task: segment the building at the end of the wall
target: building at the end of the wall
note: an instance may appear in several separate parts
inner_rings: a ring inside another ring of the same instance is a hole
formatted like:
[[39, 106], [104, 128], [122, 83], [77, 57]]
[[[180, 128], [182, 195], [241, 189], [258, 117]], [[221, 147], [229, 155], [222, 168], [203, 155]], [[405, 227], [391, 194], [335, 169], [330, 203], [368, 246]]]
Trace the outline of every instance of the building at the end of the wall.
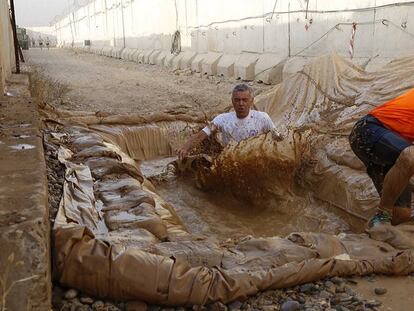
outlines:
[[3, 95], [6, 80], [10, 77], [12, 72], [15, 68], [15, 61], [13, 39], [11, 23], [10, 22], [8, 0], [0, 0], [0, 91]]
[[56, 47], [57, 43], [56, 33], [54, 28], [52, 27], [25, 27], [27, 34], [29, 37], [29, 46], [32, 47], [38, 47], [39, 42], [45, 43], [49, 43], [50, 47]]

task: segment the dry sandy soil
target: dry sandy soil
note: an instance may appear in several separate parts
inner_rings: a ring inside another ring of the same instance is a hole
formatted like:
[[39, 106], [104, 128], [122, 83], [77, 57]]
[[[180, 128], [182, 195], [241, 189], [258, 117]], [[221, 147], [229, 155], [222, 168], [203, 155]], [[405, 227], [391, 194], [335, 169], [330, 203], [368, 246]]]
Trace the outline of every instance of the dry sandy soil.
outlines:
[[[213, 113], [220, 112], [231, 104], [230, 99], [232, 87], [240, 81], [211, 76], [204, 76], [186, 71], [174, 71], [159, 66], [139, 64], [133, 62], [59, 49], [42, 50], [38, 49], [31, 49], [26, 52], [27, 63], [36, 68], [42, 73], [65, 86], [68, 91], [65, 95], [61, 108], [71, 110], [94, 111], [101, 111], [118, 114], [127, 114], [131, 113], [148, 114], [155, 112], [164, 112], [173, 114], [182, 113], [205, 113], [209, 116]], [[263, 84], [251, 83], [257, 94], [271, 87]]]
[[[100, 111], [118, 114], [140, 113], [144, 115], [156, 112], [200, 114], [204, 113], [208, 116], [214, 115], [226, 109], [230, 104], [230, 96], [232, 87], [239, 81], [216, 77], [209, 77], [184, 71], [173, 71], [155, 66], [138, 64], [128, 61], [119, 60], [83, 53], [79, 53], [66, 50], [56, 49], [46, 50], [32, 49], [25, 53], [29, 66], [35, 68], [49, 78], [62, 84], [67, 91], [59, 104], [60, 108], [95, 112]], [[414, 309], [413, 305], [414, 277], [377, 277], [371, 281], [366, 278], [358, 279], [358, 284], [353, 288], [367, 299], [374, 298], [381, 301], [383, 305], [377, 309], [382, 310], [407, 311]], [[262, 84], [252, 83], [257, 95], [271, 87]], [[380, 297], [374, 294], [374, 287], [384, 287], [388, 290], [386, 294]]]

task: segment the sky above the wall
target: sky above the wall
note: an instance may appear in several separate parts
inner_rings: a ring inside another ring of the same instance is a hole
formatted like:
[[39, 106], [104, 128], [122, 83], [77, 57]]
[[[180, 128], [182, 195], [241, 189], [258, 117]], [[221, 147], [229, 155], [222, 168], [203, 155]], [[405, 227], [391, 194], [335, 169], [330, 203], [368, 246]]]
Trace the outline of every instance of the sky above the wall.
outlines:
[[23, 27], [34, 26], [49, 26], [54, 17], [60, 14], [77, 0], [14, 0], [15, 6], [16, 20], [18, 25]]

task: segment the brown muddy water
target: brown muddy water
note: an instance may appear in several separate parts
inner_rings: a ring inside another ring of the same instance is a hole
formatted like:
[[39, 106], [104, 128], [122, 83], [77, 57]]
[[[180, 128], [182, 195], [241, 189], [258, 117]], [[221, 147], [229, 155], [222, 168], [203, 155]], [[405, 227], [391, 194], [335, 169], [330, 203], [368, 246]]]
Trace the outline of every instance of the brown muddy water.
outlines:
[[[205, 235], [222, 240], [250, 235], [257, 237], [282, 236], [299, 231], [320, 232], [334, 234], [350, 231], [350, 227], [340, 216], [333, 213], [329, 205], [313, 198], [311, 193], [303, 191], [289, 195], [282, 199], [269, 199], [264, 202], [257, 202], [253, 203], [237, 199], [229, 193], [215, 192], [207, 192], [197, 189], [195, 181], [192, 177], [177, 176], [156, 183], [157, 192], [163, 199], [172, 205], [187, 228], [193, 234]], [[150, 178], [164, 172], [168, 163], [176, 158], [169, 157], [161, 159], [141, 162], [140, 167], [144, 175]]]

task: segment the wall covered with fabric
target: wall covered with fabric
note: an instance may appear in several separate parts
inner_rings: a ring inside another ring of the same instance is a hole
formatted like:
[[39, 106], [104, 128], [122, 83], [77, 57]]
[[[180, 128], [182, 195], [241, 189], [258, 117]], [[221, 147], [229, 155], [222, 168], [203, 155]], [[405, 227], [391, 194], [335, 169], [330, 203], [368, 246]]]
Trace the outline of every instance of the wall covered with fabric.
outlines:
[[414, 21], [409, 21], [409, 15], [414, 16], [414, 6], [412, 1], [359, 0], [344, 1], [308, 0], [277, 1], [273, 0], [246, 0], [242, 2], [235, 0], [155, 0], [151, 1], [137, 0], [95, 0], [84, 6], [76, 9], [67, 15], [56, 19], [55, 27], [60, 44], [78, 45], [89, 39], [95, 44], [140, 48], [169, 49], [171, 42], [171, 34], [176, 30], [181, 31], [182, 47], [199, 53], [208, 52], [237, 53], [245, 52], [311, 56], [325, 52], [337, 51], [347, 55], [353, 27], [352, 23], [356, 23], [354, 49], [354, 57], [369, 57], [379, 54], [384, 57], [392, 57], [414, 51]]
[[[157, 60], [154, 53], [151, 62], [151, 51], [161, 51], [169, 67], [172, 57], [167, 57], [171, 49], [186, 52], [184, 66], [177, 61], [177, 68], [188, 68], [208, 74], [220, 74], [246, 80], [260, 80], [271, 83], [281, 81], [282, 69], [272, 70], [282, 63], [285, 71], [294, 71], [310, 57], [331, 53], [336, 53], [352, 59], [360, 65], [370, 64], [375, 70], [393, 58], [411, 55], [414, 50], [414, 1], [366, 0], [333, 1], [325, 0], [225, 0], [92, 0], [55, 19], [54, 25], [59, 45], [69, 47], [81, 47], [90, 42], [92, 52], [109, 56], [113, 56], [109, 48], [116, 49], [115, 55], [121, 55], [120, 50], [131, 49], [140, 51], [133, 60], [165, 65], [165, 61]], [[293, 65], [285, 63], [292, 58], [296, 61]], [[179, 38], [173, 36], [177, 30], [180, 34]]]

